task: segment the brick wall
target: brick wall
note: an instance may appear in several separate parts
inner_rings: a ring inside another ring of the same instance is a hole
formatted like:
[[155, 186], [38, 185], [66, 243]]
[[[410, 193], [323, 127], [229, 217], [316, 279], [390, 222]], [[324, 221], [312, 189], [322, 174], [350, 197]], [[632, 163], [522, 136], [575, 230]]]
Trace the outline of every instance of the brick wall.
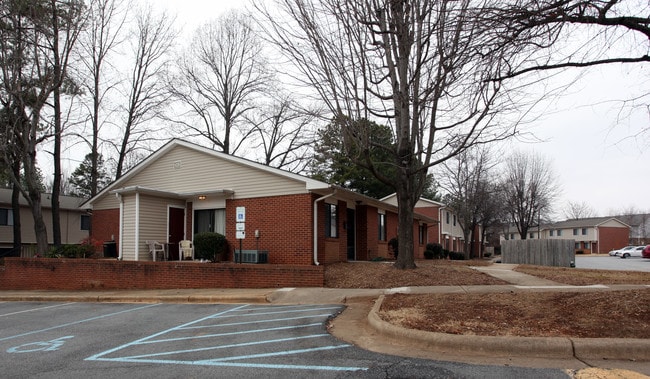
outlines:
[[598, 249], [597, 253], [603, 254], [608, 252], [614, 249], [619, 249], [624, 247], [629, 244], [629, 234], [630, 232], [628, 228], [603, 227], [599, 227], [598, 230]]
[[94, 210], [91, 217], [92, 231], [91, 237], [100, 242], [109, 241], [113, 238], [119, 244], [119, 207], [118, 209]]
[[99, 289], [164, 289], [187, 288], [269, 288], [296, 287], [322, 287], [324, 283], [324, 266], [257, 265], [251, 264], [182, 262], [143, 262], [108, 260], [78, 259], [55, 259], [41, 258], [35, 259], [5, 258], [5, 265], [0, 267], [0, 282], [4, 290], [76, 290]]
[[[311, 265], [313, 260], [312, 199], [311, 194], [300, 194], [298, 195], [276, 196], [263, 198], [226, 200], [226, 235], [228, 239], [229, 249], [228, 259], [232, 260], [233, 249], [240, 249], [240, 240], [237, 240], [235, 231], [236, 207], [245, 206], [245, 226], [246, 238], [241, 241], [241, 247], [245, 250], [256, 249], [269, 251], [269, 263], [274, 264], [303, 265]], [[255, 237], [255, 230], [259, 230], [259, 238]]]

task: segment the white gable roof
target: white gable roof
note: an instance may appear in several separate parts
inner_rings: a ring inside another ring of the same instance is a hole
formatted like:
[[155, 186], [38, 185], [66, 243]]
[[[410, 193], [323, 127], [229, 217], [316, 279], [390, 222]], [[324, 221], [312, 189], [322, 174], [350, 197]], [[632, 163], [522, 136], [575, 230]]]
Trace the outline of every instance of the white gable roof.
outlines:
[[[416, 203], [415, 208], [428, 207], [434, 206], [437, 207], [445, 207], [446, 205], [442, 203], [432, 200], [421, 197]], [[397, 196], [395, 192], [381, 199], [380, 200], [389, 204], [397, 205]]]

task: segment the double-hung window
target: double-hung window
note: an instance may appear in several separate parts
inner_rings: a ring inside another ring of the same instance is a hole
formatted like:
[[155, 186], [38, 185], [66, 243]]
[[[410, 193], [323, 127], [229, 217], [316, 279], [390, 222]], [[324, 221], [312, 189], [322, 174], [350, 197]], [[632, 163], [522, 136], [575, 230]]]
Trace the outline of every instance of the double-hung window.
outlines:
[[326, 202], [325, 207], [325, 233], [326, 237], [334, 238], [338, 238], [338, 219], [337, 206], [334, 204], [327, 204]]
[[427, 241], [427, 226], [426, 224], [423, 224], [419, 225], [419, 244], [421, 245], [425, 245]]
[[13, 221], [13, 210], [11, 209], [4, 208], [0, 208], [0, 226], [11, 226], [14, 224]]
[[80, 229], [83, 231], [89, 231], [90, 229], [90, 222], [91, 220], [89, 215], [81, 215], [80, 218]]
[[386, 241], [386, 215], [381, 213], [379, 214], [378, 215], [378, 240], [381, 241]]

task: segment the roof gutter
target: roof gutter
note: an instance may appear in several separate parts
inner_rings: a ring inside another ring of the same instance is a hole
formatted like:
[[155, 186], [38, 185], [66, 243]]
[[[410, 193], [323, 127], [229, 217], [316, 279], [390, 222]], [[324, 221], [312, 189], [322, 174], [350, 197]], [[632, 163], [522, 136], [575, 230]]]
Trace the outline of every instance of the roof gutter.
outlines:
[[334, 189], [332, 193], [323, 196], [319, 198], [314, 201], [313, 210], [313, 218], [314, 216], [313, 223], [313, 259], [314, 265], [319, 266], [318, 257], [318, 210], [317, 212], [318, 207], [318, 203], [326, 199], [335, 195], [338, 189]]

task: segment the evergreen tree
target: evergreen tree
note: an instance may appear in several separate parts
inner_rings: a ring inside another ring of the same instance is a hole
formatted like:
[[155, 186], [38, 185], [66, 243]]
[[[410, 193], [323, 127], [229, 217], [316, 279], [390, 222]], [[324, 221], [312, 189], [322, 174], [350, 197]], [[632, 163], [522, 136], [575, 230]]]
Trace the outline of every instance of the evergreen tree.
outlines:
[[315, 152], [312, 167], [312, 178], [349, 189], [373, 198], [381, 198], [394, 192], [394, 188], [390, 185], [381, 181], [368, 169], [354, 163], [350, 157], [363, 156], [387, 177], [394, 177], [395, 164], [391, 160], [390, 153], [379, 146], [389, 146], [393, 144], [393, 138], [390, 128], [364, 119], [357, 122], [359, 132], [368, 135], [368, 143], [366, 147], [353, 146], [347, 151], [334, 122], [330, 123], [326, 128], [319, 131], [314, 150]]
[[[90, 198], [92, 193], [91, 191], [92, 175], [92, 154], [87, 154], [81, 163], [72, 174], [69, 180], [74, 188], [72, 195], [84, 198]], [[110, 182], [110, 178], [104, 166], [104, 161], [102, 156], [100, 153], [97, 160], [98, 166], [98, 191], [105, 187]]]

